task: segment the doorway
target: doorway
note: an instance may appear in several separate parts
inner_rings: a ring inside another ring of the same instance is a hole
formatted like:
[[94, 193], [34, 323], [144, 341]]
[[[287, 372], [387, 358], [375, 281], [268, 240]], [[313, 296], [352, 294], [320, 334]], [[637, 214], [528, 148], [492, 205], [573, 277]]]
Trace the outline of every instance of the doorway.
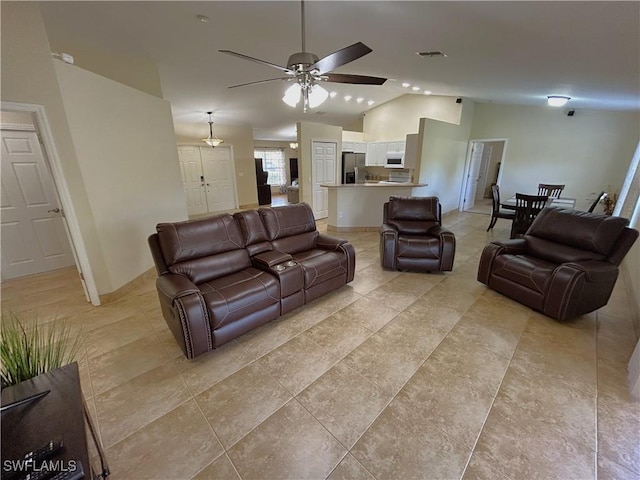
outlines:
[[188, 145], [178, 146], [178, 155], [188, 215], [191, 216], [236, 209], [238, 204], [235, 181], [235, 176], [232, 147], [228, 146], [219, 146], [214, 148]]
[[505, 158], [507, 139], [479, 139], [469, 141], [466, 166], [463, 177], [459, 209], [463, 211], [490, 214], [492, 206], [491, 186], [498, 184]]
[[319, 219], [328, 217], [328, 189], [321, 184], [336, 184], [337, 148], [337, 143], [333, 142], [312, 141], [312, 171], [313, 197], [313, 210], [315, 219]]

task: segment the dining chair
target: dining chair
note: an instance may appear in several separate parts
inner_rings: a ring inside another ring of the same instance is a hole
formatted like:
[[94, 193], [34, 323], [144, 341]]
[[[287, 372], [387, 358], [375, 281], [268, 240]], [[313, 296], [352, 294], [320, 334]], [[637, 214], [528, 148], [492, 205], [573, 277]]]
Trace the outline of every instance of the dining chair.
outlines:
[[564, 184], [550, 184], [538, 183], [538, 196], [547, 195], [545, 196], [556, 198], [560, 196], [565, 186]]
[[588, 211], [589, 213], [593, 213], [596, 207], [607, 195], [606, 191], [601, 191], [589, 208]]
[[512, 211], [508, 211], [510, 212], [500, 210], [501, 203], [500, 202], [500, 194], [498, 185], [492, 185], [492, 213], [490, 223], [487, 229], [487, 232], [494, 227], [496, 223], [499, 218], [513, 220], [515, 213]]
[[516, 203], [515, 214], [512, 223], [510, 238], [513, 239], [524, 235], [538, 214], [545, 206], [549, 198], [547, 195], [538, 195], [538, 196], [516, 193]]

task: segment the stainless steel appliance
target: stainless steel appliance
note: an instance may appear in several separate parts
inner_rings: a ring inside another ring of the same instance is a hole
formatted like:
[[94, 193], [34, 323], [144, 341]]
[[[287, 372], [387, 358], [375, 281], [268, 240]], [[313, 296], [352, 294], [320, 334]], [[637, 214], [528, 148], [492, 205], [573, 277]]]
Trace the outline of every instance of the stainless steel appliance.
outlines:
[[346, 184], [365, 183], [365, 177], [366, 173], [365, 168], [365, 153], [342, 153], [342, 183]]

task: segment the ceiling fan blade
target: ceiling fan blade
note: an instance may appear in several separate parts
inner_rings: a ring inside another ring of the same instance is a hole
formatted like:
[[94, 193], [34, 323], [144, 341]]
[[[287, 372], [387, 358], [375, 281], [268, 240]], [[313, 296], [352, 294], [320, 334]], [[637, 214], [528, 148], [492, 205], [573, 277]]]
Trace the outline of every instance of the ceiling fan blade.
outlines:
[[218, 50], [220, 53], [224, 53], [229, 55], [238, 57], [247, 60], [258, 63], [275, 68], [284, 72], [288, 74], [294, 74], [293, 71], [285, 67], [275, 64], [259, 59], [242, 54], [228, 50]]
[[318, 69], [320, 74], [331, 71], [339, 67], [357, 59], [373, 51], [372, 49], [360, 42], [358, 42], [328, 55], [318, 61], [309, 68], [311, 69]]
[[326, 76], [326, 82], [341, 83], [357, 84], [368, 85], [381, 85], [385, 83], [387, 79], [385, 78], [369, 76], [349, 74], [343, 74], [336, 73], [330, 74], [323, 75], [323, 80]]
[[277, 77], [279, 78], [274, 78], [257, 81], [234, 85], [227, 88], [234, 88], [263, 83], [269, 82], [277, 80], [289, 80], [292, 78], [288, 77]]

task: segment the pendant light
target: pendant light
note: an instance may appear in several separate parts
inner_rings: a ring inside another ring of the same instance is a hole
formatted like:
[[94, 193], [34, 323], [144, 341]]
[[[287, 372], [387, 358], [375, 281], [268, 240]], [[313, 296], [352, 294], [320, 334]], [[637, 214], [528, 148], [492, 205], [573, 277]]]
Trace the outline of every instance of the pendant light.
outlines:
[[214, 132], [212, 127], [213, 123], [211, 119], [211, 114], [214, 112], [210, 111], [206, 113], [209, 115], [209, 129], [210, 131], [209, 136], [207, 139], [203, 139], [203, 143], [204, 142], [213, 148], [214, 148], [220, 144], [223, 143], [223, 140], [217, 137]]

